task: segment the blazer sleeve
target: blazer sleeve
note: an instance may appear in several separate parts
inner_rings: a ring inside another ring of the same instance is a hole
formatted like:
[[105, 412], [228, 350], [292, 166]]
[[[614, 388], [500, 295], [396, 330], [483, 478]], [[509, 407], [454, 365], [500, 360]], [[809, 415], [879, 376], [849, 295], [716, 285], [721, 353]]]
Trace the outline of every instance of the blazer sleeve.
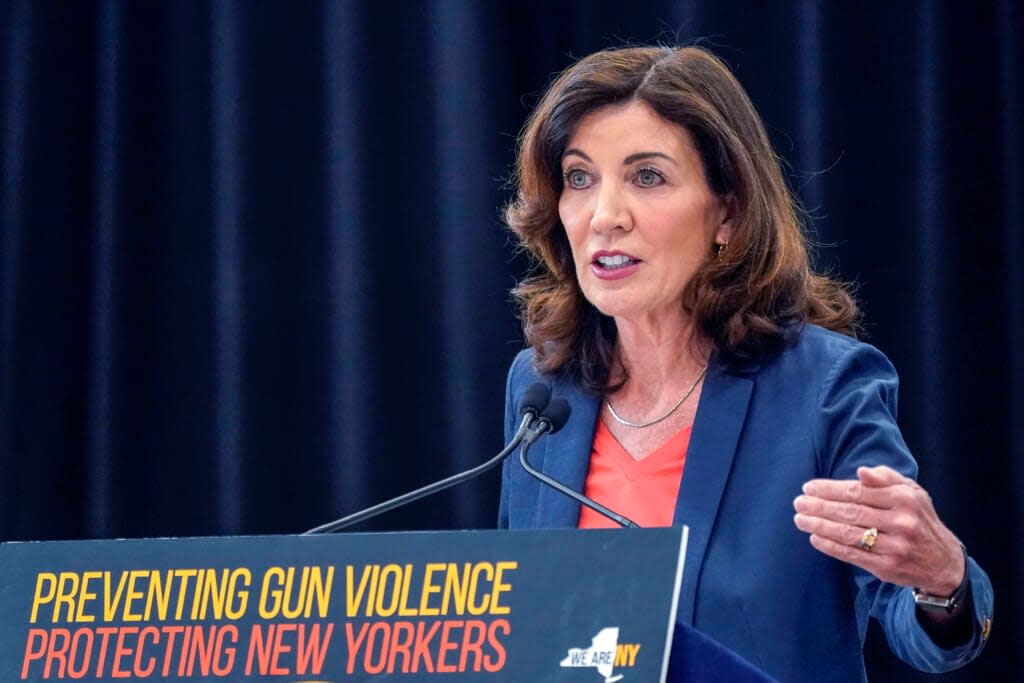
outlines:
[[[516, 418], [518, 411], [514, 401], [523, 383], [521, 376], [524, 367], [528, 368], [533, 354], [528, 350], [518, 354], [511, 365], [507, 378], [505, 396], [504, 425], [504, 443], [508, 443], [513, 437], [516, 427]], [[497, 528], [502, 529], [509, 529], [509, 500], [511, 456], [503, 462]]]
[[[896, 425], [898, 378], [893, 367], [882, 353], [870, 345], [853, 343], [835, 361], [822, 386], [819, 403], [820, 408], [814, 436], [821, 471], [836, 479], [856, 479], [857, 467], [886, 465], [916, 480], [917, 467]], [[993, 591], [989, 578], [976, 562], [968, 558], [968, 571], [973, 607], [973, 634], [966, 644], [947, 650], [936, 645], [919, 624], [911, 589], [884, 582], [865, 570], [852, 566], [856, 590], [856, 607], [861, 634], [865, 629], [868, 614], [881, 623], [892, 651], [905, 662], [921, 671], [939, 673], [960, 667], [977, 656], [986, 644], [988, 629], [993, 609]]]

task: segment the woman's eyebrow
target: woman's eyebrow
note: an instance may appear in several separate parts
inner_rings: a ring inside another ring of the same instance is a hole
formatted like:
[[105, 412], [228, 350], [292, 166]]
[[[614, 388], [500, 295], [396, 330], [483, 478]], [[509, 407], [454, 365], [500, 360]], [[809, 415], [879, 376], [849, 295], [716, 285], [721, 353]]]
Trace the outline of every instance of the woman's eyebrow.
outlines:
[[[675, 160], [668, 155], [660, 152], [650, 151], [633, 153], [626, 157], [623, 162], [624, 167], [630, 165], [639, 161], [651, 158], [661, 158], [675, 164]], [[563, 158], [573, 155], [578, 156], [590, 163], [594, 163], [588, 155], [578, 148], [571, 148], [564, 151]]]
[[563, 153], [563, 161], [566, 156], [575, 155], [580, 157], [589, 163], [593, 163], [590, 157], [580, 150], [576, 148], [570, 148]]
[[629, 165], [642, 160], [650, 158], [662, 158], [674, 164], [676, 163], [669, 155], [659, 152], [650, 151], [652, 152], [640, 152], [632, 154], [625, 158], [623, 165]]

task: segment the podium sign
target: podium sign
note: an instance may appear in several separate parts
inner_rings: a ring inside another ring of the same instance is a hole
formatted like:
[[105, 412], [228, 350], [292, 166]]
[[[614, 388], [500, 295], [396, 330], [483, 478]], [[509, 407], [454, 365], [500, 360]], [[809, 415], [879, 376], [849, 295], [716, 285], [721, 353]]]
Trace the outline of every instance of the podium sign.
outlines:
[[484, 531], [19, 543], [0, 545], [0, 681], [75, 681], [150, 680], [333, 682], [374, 680], [537, 681], [595, 683], [664, 681], [685, 552], [686, 529], [667, 528], [632, 530]]

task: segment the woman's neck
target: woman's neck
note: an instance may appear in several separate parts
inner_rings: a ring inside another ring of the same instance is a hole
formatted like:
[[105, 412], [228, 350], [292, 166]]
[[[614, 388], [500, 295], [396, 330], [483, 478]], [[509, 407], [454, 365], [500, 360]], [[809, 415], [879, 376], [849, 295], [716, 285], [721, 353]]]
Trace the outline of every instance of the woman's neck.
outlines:
[[676, 395], [679, 386], [694, 381], [706, 364], [711, 346], [694, 335], [690, 318], [680, 311], [678, 317], [641, 320], [616, 320], [618, 348], [622, 362], [629, 376], [627, 383], [616, 393], [630, 397], [652, 399]]

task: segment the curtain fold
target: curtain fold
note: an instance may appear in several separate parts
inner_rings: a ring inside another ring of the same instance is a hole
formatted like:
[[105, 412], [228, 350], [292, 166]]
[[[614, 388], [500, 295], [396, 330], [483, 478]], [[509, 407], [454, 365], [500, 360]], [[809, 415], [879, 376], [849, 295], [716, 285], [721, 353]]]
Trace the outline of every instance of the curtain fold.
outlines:
[[[15, 484], [19, 475], [15, 462], [18, 436], [13, 421], [15, 366], [15, 323], [20, 291], [18, 272], [23, 203], [21, 199], [25, 177], [24, 150], [27, 126], [27, 97], [30, 33], [32, 27], [30, 2], [13, 2], [3, 8], [1, 29], [7, 46], [0, 56], [4, 76], [2, 121], [3, 125], [0, 152], [2, 156], [0, 207], [2, 226], [0, 234], [0, 347], [0, 483]], [[0, 507], [11, 534], [29, 533], [29, 528], [21, 520], [17, 496], [4, 495]]]
[[89, 383], [87, 423], [89, 428], [87, 506], [88, 521], [87, 534], [103, 538], [113, 531], [111, 501], [113, 447], [112, 440], [114, 355], [121, 340], [114, 335], [116, 268], [115, 258], [119, 168], [118, 163], [118, 100], [120, 44], [120, 9], [116, 0], [103, 0], [97, 15], [96, 87], [95, 170], [92, 176], [94, 190], [93, 209], [94, 213], [91, 262], [92, 275], [88, 371]]
[[[901, 374], [900, 424], [937, 509], [994, 579], [998, 601], [993, 641], [981, 660], [945, 681], [997, 679], [1024, 666], [1013, 645], [1024, 637], [1024, 548], [1024, 439], [1024, 216], [1022, 212], [1021, 7], [1012, 0], [956, 4], [925, 0], [864, 8], [809, 0], [772, 4], [658, 0], [640, 8], [613, 3], [433, 1], [392, 5], [360, 0], [132, 3], [116, 0], [68, 3], [10, 0], [0, 13], [0, 540], [297, 532], [473, 465], [500, 449], [505, 370], [523, 341], [509, 291], [529, 266], [501, 225], [517, 132], [549, 80], [575, 58], [606, 46], [655, 41], [703, 44], [729, 62], [757, 105], [803, 207], [817, 266], [857, 283], [870, 341], [887, 353]], [[363, 525], [363, 529], [472, 528], [494, 524], [498, 477], [494, 475]], [[894, 661], [874, 630], [867, 646], [871, 681], [927, 680]]]
[[358, 131], [366, 122], [357, 103], [361, 100], [360, 64], [367, 54], [359, 27], [362, 19], [360, 5], [342, 0], [336, 0], [326, 5], [323, 32], [325, 51], [326, 138], [327, 150], [325, 170], [328, 185], [333, 191], [325, 193], [328, 230], [330, 325], [330, 356], [329, 469], [332, 495], [330, 509], [339, 515], [359, 510], [375, 502], [367, 485], [370, 467], [367, 456], [371, 452], [370, 411], [374, 357], [370, 350], [367, 322], [372, 291], [365, 262], [367, 215], [360, 198], [366, 182], [361, 171], [365, 163]]
[[[940, 312], [948, 279], [946, 230], [950, 227], [945, 173], [942, 165], [947, 162], [942, 147], [946, 134], [945, 115], [940, 106], [946, 86], [939, 46], [938, 24], [940, 5], [932, 0], [920, 0], [918, 4], [917, 47], [914, 84], [916, 92], [916, 150], [915, 197], [918, 219], [916, 235], [917, 251], [915, 285], [916, 345], [921, 357], [920, 380], [920, 409], [923, 425], [923, 448], [940, 462], [949, 460], [949, 424], [942, 396], [944, 352], [952, 321]], [[942, 494], [948, 495], [950, 487], [945, 478], [932, 481], [931, 487], [943, 487]]]
[[241, 184], [243, 169], [240, 145], [241, 91], [239, 57], [239, 4], [227, 0], [211, 5], [210, 101], [212, 140], [211, 158], [212, 176], [211, 199], [212, 209], [214, 362], [216, 447], [217, 532], [236, 532], [241, 529], [242, 471], [241, 439], [243, 411], [242, 372], [244, 353], [243, 337], [244, 321], [243, 248]]

